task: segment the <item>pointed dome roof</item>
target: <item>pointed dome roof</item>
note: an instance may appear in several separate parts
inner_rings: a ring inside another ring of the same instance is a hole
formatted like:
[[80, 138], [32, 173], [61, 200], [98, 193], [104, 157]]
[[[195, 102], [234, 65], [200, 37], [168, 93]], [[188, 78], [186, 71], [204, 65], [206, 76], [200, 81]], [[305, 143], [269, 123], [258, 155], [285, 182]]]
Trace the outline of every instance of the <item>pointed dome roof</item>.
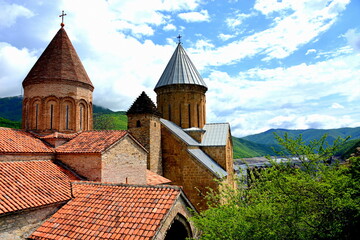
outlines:
[[94, 88], [91, 81], [88, 76], [63, 26], [57, 33], [42, 54], [23, 81], [23, 87], [33, 84], [46, 82], [65, 81], [69, 83], [87, 87], [92, 91]]
[[153, 102], [144, 91], [141, 94], [134, 102], [127, 112], [127, 114], [151, 114], [159, 116], [161, 116], [160, 112], [157, 109], [154, 103]]
[[183, 48], [180, 43], [179, 43], [166, 67], [159, 80], [155, 88], [156, 89], [164, 86], [178, 84], [191, 84], [203, 86], [207, 89], [207, 87], [201, 76], [188, 56]]

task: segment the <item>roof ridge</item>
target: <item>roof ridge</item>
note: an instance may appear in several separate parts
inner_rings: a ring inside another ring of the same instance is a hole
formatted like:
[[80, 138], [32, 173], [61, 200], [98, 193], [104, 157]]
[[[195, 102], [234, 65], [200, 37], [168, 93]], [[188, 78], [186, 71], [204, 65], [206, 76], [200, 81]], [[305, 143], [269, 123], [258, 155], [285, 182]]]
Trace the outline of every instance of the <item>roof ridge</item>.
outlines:
[[103, 182], [85, 181], [70, 181], [74, 184], [80, 184], [97, 185], [110, 186], [114, 186], [131, 187], [135, 187], [154, 188], [170, 188], [176, 190], [182, 191], [182, 187], [174, 185], [152, 185], [134, 184], [117, 183], [107, 182]]

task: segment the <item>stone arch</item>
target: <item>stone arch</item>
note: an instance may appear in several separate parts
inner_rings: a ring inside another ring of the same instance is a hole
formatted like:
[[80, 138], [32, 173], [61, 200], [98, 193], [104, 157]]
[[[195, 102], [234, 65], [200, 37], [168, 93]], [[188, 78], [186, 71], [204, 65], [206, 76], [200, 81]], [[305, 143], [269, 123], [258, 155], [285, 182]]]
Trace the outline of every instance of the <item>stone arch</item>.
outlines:
[[193, 236], [190, 224], [184, 216], [179, 213], [174, 217], [174, 218], [169, 228], [166, 233], [164, 240], [184, 240], [187, 238], [192, 238]]
[[26, 122], [25, 124], [25, 128], [28, 129], [36, 130], [41, 129], [43, 120], [42, 116], [43, 108], [43, 101], [44, 100], [39, 97], [36, 97], [29, 99], [26, 109], [27, 112], [24, 120], [22, 120]]
[[75, 115], [76, 111], [75, 110], [75, 101], [73, 98], [69, 97], [66, 97], [61, 100], [60, 113], [61, 120], [60, 121], [60, 129], [66, 131], [75, 129]]
[[89, 107], [87, 102], [83, 99], [81, 99], [78, 104], [78, 111], [77, 109], [78, 115], [78, 122], [77, 126], [80, 131], [84, 131], [89, 130], [89, 116], [88, 111], [89, 113]]
[[60, 118], [59, 99], [55, 96], [48, 96], [50, 97], [46, 97], [44, 107], [45, 105], [44, 115], [45, 113], [45, 124], [43, 129], [47, 129], [50, 130], [55, 131], [59, 129]]

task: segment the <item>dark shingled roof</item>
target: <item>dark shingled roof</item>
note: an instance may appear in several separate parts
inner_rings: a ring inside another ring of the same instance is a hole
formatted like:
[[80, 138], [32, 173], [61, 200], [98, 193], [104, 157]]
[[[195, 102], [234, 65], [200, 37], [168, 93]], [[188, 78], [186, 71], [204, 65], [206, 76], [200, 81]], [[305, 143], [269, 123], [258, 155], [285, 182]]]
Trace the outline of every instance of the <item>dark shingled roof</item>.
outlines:
[[201, 76], [188, 56], [185, 51], [179, 43], [176, 49], [168, 63], [155, 88], [155, 89], [169, 85], [186, 84], [204, 86], [207, 90], [207, 87]]
[[23, 81], [23, 87], [33, 84], [40, 83], [65, 81], [71, 84], [75, 84], [89, 88], [91, 91], [94, 88], [91, 81], [88, 76], [67, 34], [63, 28], [61, 28], [54, 37]]
[[161, 114], [157, 109], [156, 105], [153, 102], [144, 91], [141, 94], [135, 101], [132, 105], [127, 112], [127, 114], [152, 114], [157, 116], [161, 116]]

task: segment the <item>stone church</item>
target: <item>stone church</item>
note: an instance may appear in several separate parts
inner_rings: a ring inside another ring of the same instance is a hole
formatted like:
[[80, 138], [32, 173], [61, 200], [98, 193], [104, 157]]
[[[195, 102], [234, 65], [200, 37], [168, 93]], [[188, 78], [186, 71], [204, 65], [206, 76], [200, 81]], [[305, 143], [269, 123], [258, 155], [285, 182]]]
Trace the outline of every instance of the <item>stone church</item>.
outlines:
[[234, 174], [230, 126], [226, 123], [206, 123], [206, 85], [180, 43], [176, 48], [154, 89], [157, 95], [157, 106], [143, 91], [127, 111], [128, 121], [128, 130], [92, 131], [93, 120], [92, 111], [92, 94], [94, 87], [83, 66], [62, 24], [62, 26], [23, 81], [23, 115], [22, 130], [0, 128], [0, 239], [183, 239], [196, 236], [196, 230], [188, 219], [192, 215], [190, 210], [199, 211], [207, 208], [204, 198], [209, 188], [219, 189], [219, 180], [234, 187]]

